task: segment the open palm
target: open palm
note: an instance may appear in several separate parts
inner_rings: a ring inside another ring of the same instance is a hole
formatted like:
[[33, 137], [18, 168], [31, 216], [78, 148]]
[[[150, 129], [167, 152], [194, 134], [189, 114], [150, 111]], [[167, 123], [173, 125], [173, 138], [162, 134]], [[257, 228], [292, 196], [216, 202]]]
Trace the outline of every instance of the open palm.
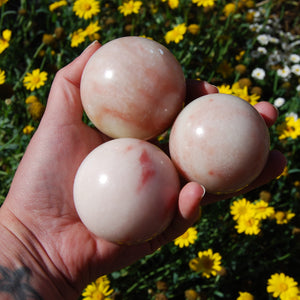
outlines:
[[[10, 191], [2, 208], [2, 222], [7, 221], [6, 227], [13, 229], [11, 220], [20, 223], [24, 228], [24, 235], [30, 236], [33, 244], [39, 245], [39, 254], [44, 261], [51, 273], [51, 280], [59, 285], [64, 281], [66, 294], [76, 297], [87, 283], [93, 280], [98, 276], [109, 273], [132, 263], [141, 257], [152, 252], [156, 249], [184, 232], [198, 217], [198, 209], [204, 190], [198, 183], [187, 183], [182, 189], [179, 197], [177, 214], [169, 228], [163, 233], [152, 241], [143, 244], [128, 246], [114, 244], [98, 238], [91, 234], [80, 221], [73, 203], [73, 183], [76, 172], [83, 159], [96, 147], [107, 140], [106, 136], [82, 123], [83, 110], [81, 105], [79, 89], [81, 75], [84, 67], [89, 58], [100, 46], [96, 42], [85, 50], [83, 54], [70, 64], [58, 72], [51, 89], [45, 113], [38, 129], [32, 139], [15, 175]], [[268, 166], [255, 184], [257, 186], [270, 180], [280, 173], [284, 165], [284, 159], [280, 153], [274, 151], [270, 156]], [[277, 116], [273, 108], [266, 104], [258, 108], [269, 124], [273, 124]], [[191, 87], [198, 96], [207, 93], [216, 92], [215, 87], [197, 83]], [[203, 201], [212, 202], [222, 199], [208, 194]], [[111, 216], [113, 222], [115, 216]]]

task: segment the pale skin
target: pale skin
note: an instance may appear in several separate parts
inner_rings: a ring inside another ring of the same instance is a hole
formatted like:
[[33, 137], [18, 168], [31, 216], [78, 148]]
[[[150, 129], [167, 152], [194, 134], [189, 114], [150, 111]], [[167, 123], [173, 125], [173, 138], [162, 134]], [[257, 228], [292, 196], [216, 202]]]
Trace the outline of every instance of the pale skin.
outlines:
[[[88, 283], [103, 275], [128, 265], [148, 254], [182, 234], [198, 219], [199, 204], [205, 204], [231, 197], [232, 195], [220, 196], [204, 195], [204, 188], [199, 184], [191, 182], [184, 185], [179, 195], [177, 213], [169, 227], [160, 235], [148, 242], [132, 246], [119, 245], [100, 239], [91, 234], [80, 221], [73, 204], [73, 183], [75, 174], [80, 164], [90, 151], [107, 140], [107, 137], [82, 122], [83, 109], [81, 105], [79, 89], [82, 71], [90, 56], [100, 47], [99, 43], [93, 43], [75, 60], [57, 73], [50, 92], [45, 113], [36, 132], [33, 137], [19, 166], [6, 199], [0, 210], [0, 299], [76, 299]], [[280, 174], [285, 166], [285, 159], [279, 151], [272, 151], [266, 167], [259, 178], [245, 190], [238, 192], [243, 193], [268, 182]], [[205, 94], [218, 92], [216, 88], [205, 82], [188, 81], [188, 96], [189, 100]], [[268, 102], [262, 102], [256, 107], [270, 127], [276, 120], [278, 111]]]

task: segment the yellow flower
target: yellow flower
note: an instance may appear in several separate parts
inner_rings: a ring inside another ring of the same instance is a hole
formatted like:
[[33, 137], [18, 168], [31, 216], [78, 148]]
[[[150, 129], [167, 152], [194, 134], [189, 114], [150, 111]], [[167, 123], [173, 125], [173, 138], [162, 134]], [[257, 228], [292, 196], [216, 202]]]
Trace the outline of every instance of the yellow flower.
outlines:
[[216, 0], [192, 0], [192, 4], [193, 3], [197, 4], [197, 6], [210, 7], [214, 6], [214, 1]]
[[246, 85], [242, 88], [241, 88], [239, 83], [237, 82], [232, 85], [232, 87], [233, 95], [237, 96], [245, 100], [251, 104], [251, 105], [255, 105], [260, 98], [260, 95], [253, 94], [251, 95], [248, 94], [248, 88]]
[[245, 198], [244, 198], [234, 201], [230, 207], [230, 212], [233, 216], [233, 219], [236, 220], [247, 215], [254, 216], [255, 212], [254, 206], [250, 201]]
[[40, 101], [39, 100], [38, 97], [34, 95], [31, 95], [27, 97], [25, 101], [26, 104], [30, 104], [36, 102]]
[[190, 24], [187, 29], [191, 34], [195, 35], [199, 33], [200, 31], [200, 26], [197, 24]]
[[232, 3], [228, 3], [228, 5], [227, 3], [223, 9], [223, 12], [226, 17], [227, 17], [231, 14], [233, 14], [236, 10], [236, 4]]
[[212, 276], [210, 275], [216, 276], [218, 272], [222, 270], [221, 264], [220, 266], [222, 257], [219, 253], [213, 253], [212, 249], [207, 249], [209, 250], [198, 252], [198, 257], [193, 259], [189, 261], [189, 266], [193, 271], [197, 272], [201, 272], [203, 277], [209, 278]]
[[187, 229], [187, 231], [180, 236], [178, 237], [174, 240], [174, 244], [180, 247], [180, 248], [187, 247], [191, 244], [194, 244], [197, 238], [197, 231], [195, 227], [191, 227]]
[[285, 224], [287, 224], [295, 215], [295, 213], [293, 213], [289, 210], [290, 211], [279, 211], [275, 212], [275, 214], [273, 215], [276, 220], [276, 223], [280, 225]]
[[298, 283], [291, 277], [288, 276], [283, 273], [275, 273], [268, 279], [267, 288], [267, 292], [273, 294], [271, 295], [275, 298], [280, 297], [281, 300], [289, 299], [290, 295], [291, 296], [297, 295], [298, 290], [297, 287]]
[[2, 32], [2, 37], [0, 37], [0, 53], [2, 53], [5, 49], [9, 47], [9, 42], [11, 38], [11, 32], [12, 34], [11, 30], [7, 29]]
[[152, 40], [153, 40], [153, 38], [145, 35], [140, 35], [140, 37], [146, 38]]
[[135, 13], [136, 14], [138, 14], [140, 9], [142, 5], [142, 2], [140, 1], [128, 0], [130, 1], [125, 2], [121, 5], [118, 8], [121, 13], [125, 16]]
[[101, 31], [101, 25], [100, 27], [97, 20], [96, 22], [92, 22], [87, 26], [85, 30], [84, 30], [86, 35], [90, 37], [90, 39], [94, 39], [93, 38], [96, 32], [97, 33], [100, 29]]
[[5, 71], [0, 69], [0, 85], [4, 83], [5, 83]]
[[29, 113], [33, 119], [34, 120], [40, 120], [43, 115], [43, 114], [45, 110], [45, 106], [38, 100], [30, 103], [29, 102], [27, 108]]
[[76, 0], [74, 3], [73, 10], [75, 13], [79, 18], [83, 18], [86, 20], [91, 18], [95, 15], [100, 12], [100, 6], [98, 1], [94, 0]]
[[110, 295], [113, 293], [113, 289], [110, 289], [110, 282], [107, 276], [101, 276], [94, 282], [93, 282], [86, 287], [82, 293], [83, 299], [84, 300], [97, 300], [95, 299], [103, 300], [110, 299], [106, 297]]
[[240, 217], [237, 221], [237, 225], [234, 227], [236, 228], [238, 233], [244, 233], [247, 235], [256, 235], [260, 233], [260, 223], [258, 219], [252, 214], [247, 214], [242, 217]]
[[200, 298], [200, 297], [199, 293], [192, 289], [187, 289], [189, 290], [186, 290], [184, 294], [185, 294], [185, 299], [188, 300], [199, 300]]
[[24, 128], [23, 129], [23, 133], [26, 135], [30, 135], [35, 128], [33, 126], [29, 125], [28, 125]]
[[168, 0], [168, 4], [171, 9], [174, 9], [178, 7], [179, 5], [179, 0]]
[[47, 79], [47, 72], [44, 71], [40, 72], [40, 69], [36, 69], [31, 73], [27, 73], [23, 81], [24, 86], [29, 90], [34, 91], [34, 90], [39, 88], [44, 85]]
[[276, 179], [280, 179], [279, 178], [288, 176], [288, 166], [285, 166], [284, 170], [282, 172], [279, 176], [276, 177]]
[[9, 1], [7, 0], [0, 0], [0, 7]]
[[81, 29], [79, 29], [71, 34], [71, 47], [79, 47], [77, 46], [85, 41], [86, 33], [83, 29], [79, 28]]
[[299, 137], [300, 135], [300, 118], [298, 119], [293, 118], [295, 117], [289, 116], [285, 118], [285, 121], [277, 126], [276, 129], [279, 135], [279, 140], [281, 140], [289, 138], [295, 139]]
[[49, 5], [49, 10], [52, 12], [58, 8], [64, 6], [68, 5], [67, 4], [67, 1], [65, 0], [60, 0], [62, 1], [57, 1]]
[[254, 203], [255, 217], [260, 220], [265, 219], [273, 215], [274, 215], [274, 208], [269, 206], [267, 201], [259, 200], [258, 202]]
[[242, 59], [245, 53], [245, 50], [243, 50], [241, 51], [240, 52], [237, 56], [236, 54], [235, 58], [238, 62], [239, 61]]
[[218, 86], [219, 93], [227, 94], [231, 95], [232, 93], [232, 91], [230, 85], [226, 85], [224, 84], [220, 86]]
[[254, 300], [254, 296], [251, 294], [247, 292], [239, 292], [239, 297], [235, 300]]
[[178, 25], [171, 30], [166, 33], [165, 38], [166, 43], [168, 44], [171, 42], [179, 43], [183, 38], [183, 37], [187, 30], [185, 23], [183, 23]]

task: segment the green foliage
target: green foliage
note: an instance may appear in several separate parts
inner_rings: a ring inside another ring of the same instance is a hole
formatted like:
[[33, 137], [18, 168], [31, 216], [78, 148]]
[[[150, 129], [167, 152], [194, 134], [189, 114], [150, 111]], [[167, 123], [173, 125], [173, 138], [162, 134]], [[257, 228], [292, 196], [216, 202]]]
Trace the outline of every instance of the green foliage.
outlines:
[[[300, 283], [300, 246], [299, 221], [300, 176], [299, 138], [279, 140], [276, 126], [284, 121], [288, 114], [298, 114], [300, 110], [299, 74], [291, 74], [285, 78], [278, 75], [277, 70], [293, 64], [289, 59], [290, 54], [299, 54], [299, 16], [295, 12], [298, 1], [262, 1], [250, 9], [244, 4], [252, 1], [233, 1], [239, 7], [232, 15], [225, 16], [223, 10], [228, 1], [216, 0], [213, 8], [198, 7], [189, 0], [179, 0], [179, 8], [171, 9], [166, 2], [156, 0], [144, 1], [138, 14], [123, 15], [117, 10], [122, 1], [100, 1], [101, 12], [89, 20], [81, 19], [73, 13], [73, 0], [51, 13], [48, 0], [15, 2], [11, 0], [0, 7], [0, 37], [6, 28], [12, 31], [9, 47], [0, 54], [0, 69], [5, 71], [6, 81], [0, 87], [0, 202], [4, 201], [15, 171], [32, 135], [24, 135], [23, 128], [28, 125], [38, 128], [39, 120], [33, 119], [25, 102], [28, 96], [35, 95], [45, 106], [52, 81], [57, 71], [74, 59], [96, 38], [103, 44], [118, 37], [129, 35], [144, 35], [152, 38], [169, 48], [181, 64], [186, 77], [202, 79], [219, 86], [225, 84], [231, 85], [242, 78], [251, 79], [249, 94], [254, 86], [262, 89], [261, 99], [273, 103], [279, 97], [285, 98], [285, 103], [278, 108], [280, 113], [277, 123], [270, 129], [273, 148], [281, 149], [288, 159], [287, 174], [244, 196], [251, 201], [259, 199], [263, 190], [271, 194], [270, 204], [277, 211], [292, 211], [296, 216], [286, 224], [278, 225], [274, 219], [263, 220], [260, 234], [251, 236], [237, 233], [230, 211], [230, 205], [235, 199], [203, 207], [202, 217], [196, 225], [198, 237], [195, 243], [187, 248], [179, 248], [171, 243], [126, 268], [109, 274], [112, 287], [126, 299], [154, 299], [157, 292], [162, 292], [170, 299], [185, 299], [185, 290], [194, 289], [205, 299], [236, 299], [240, 291], [249, 291], [258, 299], [269, 299], [266, 290], [267, 281], [271, 274], [284, 272]], [[208, 279], [190, 270], [188, 263], [199, 252], [210, 248], [221, 255], [224, 272]], [[47, 72], [48, 79], [44, 86], [32, 92], [23, 87], [23, 79], [26, 73], [38, 68]], [[71, 34], [80, 28], [84, 29], [92, 22], [98, 21], [101, 29], [96, 36], [88, 37], [76, 47], [71, 47]], [[187, 31], [179, 43], [165, 41], [165, 34], [181, 23], [200, 25], [197, 35]], [[259, 67], [267, 72], [263, 80], [251, 77], [252, 71]], [[259, 40], [262, 33], [277, 39], [262, 46]], [[157, 289], [157, 281], [165, 281], [169, 289], [162, 291]], [[239, 64], [244, 64], [246, 71], [242, 74], [234, 69]], [[52, 36], [52, 42], [43, 40], [45, 33]]]

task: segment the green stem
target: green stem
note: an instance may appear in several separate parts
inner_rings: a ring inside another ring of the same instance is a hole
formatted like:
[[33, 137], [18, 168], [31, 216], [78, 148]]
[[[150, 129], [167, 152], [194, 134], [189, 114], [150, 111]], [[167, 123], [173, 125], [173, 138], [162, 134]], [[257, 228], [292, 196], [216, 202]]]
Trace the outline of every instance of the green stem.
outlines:
[[39, 53], [43, 48], [46, 45], [43, 43], [42, 42], [35, 52], [31, 60], [26, 69], [19, 80], [16, 83], [13, 87], [13, 90], [16, 91], [16, 90], [23, 81], [23, 80], [25, 76], [29, 71], [32, 67], [33, 64]]
[[0, 25], [0, 32], [2, 30], [2, 26], [4, 13], [4, 9], [5, 5], [3, 4], [1, 8], [1, 12]]

